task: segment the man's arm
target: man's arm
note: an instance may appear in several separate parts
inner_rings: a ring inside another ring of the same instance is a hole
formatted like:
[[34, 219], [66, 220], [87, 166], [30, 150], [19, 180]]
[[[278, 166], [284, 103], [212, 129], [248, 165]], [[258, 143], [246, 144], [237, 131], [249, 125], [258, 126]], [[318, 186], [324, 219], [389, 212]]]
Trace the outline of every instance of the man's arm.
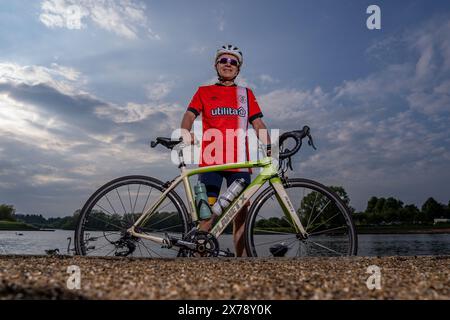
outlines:
[[184, 142], [188, 144], [193, 144], [194, 142], [194, 134], [190, 132], [196, 116], [193, 112], [189, 111], [186, 111], [181, 122], [180, 128], [182, 129], [181, 135], [183, 139]]
[[[270, 145], [271, 143], [269, 134], [266, 126], [261, 118], [254, 119], [251, 123], [256, 132], [256, 134], [259, 140], [266, 146]], [[270, 156], [271, 154], [270, 146], [267, 150], [267, 155]]]

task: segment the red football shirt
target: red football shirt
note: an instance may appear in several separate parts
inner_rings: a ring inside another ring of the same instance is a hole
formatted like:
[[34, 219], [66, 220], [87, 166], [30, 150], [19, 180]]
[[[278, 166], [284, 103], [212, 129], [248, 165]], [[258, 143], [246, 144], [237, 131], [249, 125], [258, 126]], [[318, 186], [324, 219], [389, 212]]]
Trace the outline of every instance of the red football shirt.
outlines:
[[[214, 165], [239, 162], [244, 162], [249, 160], [248, 140], [247, 134], [248, 124], [257, 118], [263, 116], [259, 106], [253, 93], [250, 89], [238, 86], [225, 86], [219, 84], [204, 86], [199, 87], [192, 99], [187, 110], [192, 112], [197, 116], [202, 114], [202, 119], [203, 133], [199, 167]], [[244, 168], [242, 169], [232, 169], [228, 171], [248, 171]], [[251, 173], [252, 169], [247, 169]]]

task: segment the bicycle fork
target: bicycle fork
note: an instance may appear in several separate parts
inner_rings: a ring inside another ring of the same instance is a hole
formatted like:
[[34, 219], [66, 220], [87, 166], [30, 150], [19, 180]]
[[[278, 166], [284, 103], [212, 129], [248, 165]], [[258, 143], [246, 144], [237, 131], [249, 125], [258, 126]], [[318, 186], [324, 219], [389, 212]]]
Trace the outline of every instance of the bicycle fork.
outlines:
[[270, 178], [270, 182], [275, 191], [276, 196], [279, 203], [285, 215], [293, 224], [298, 236], [300, 240], [304, 240], [308, 238], [308, 235], [302, 224], [286, 191], [280, 178], [279, 177], [275, 177], [271, 179]]

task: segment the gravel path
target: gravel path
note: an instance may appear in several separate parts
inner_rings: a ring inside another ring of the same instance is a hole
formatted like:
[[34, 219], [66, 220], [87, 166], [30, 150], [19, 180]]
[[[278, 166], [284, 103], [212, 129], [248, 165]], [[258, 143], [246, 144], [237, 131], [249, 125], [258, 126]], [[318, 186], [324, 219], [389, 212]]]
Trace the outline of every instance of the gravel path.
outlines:
[[[450, 300], [450, 256], [410, 257], [374, 257], [282, 259], [220, 258], [150, 259], [96, 258], [62, 256], [0, 256], [0, 299], [259, 299], [442, 299]], [[81, 290], [68, 290], [67, 285], [68, 274], [66, 269], [71, 265], [79, 266], [81, 274]], [[375, 265], [380, 268], [381, 289], [369, 290], [366, 283], [371, 274], [367, 272], [367, 267]]]

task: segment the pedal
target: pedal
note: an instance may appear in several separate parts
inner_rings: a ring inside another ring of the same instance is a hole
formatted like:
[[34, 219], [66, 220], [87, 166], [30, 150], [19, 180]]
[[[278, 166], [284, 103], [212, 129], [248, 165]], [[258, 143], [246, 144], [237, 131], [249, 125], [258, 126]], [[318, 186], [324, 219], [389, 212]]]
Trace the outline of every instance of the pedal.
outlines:
[[228, 257], [235, 257], [235, 254], [233, 252], [232, 253], [228, 247], [226, 251], [222, 250], [220, 250], [220, 252], [219, 256]]
[[289, 249], [290, 248], [283, 243], [279, 243], [281, 244], [276, 244], [270, 247], [269, 249], [271, 253], [274, 257], [284, 257], [287, 252]]

